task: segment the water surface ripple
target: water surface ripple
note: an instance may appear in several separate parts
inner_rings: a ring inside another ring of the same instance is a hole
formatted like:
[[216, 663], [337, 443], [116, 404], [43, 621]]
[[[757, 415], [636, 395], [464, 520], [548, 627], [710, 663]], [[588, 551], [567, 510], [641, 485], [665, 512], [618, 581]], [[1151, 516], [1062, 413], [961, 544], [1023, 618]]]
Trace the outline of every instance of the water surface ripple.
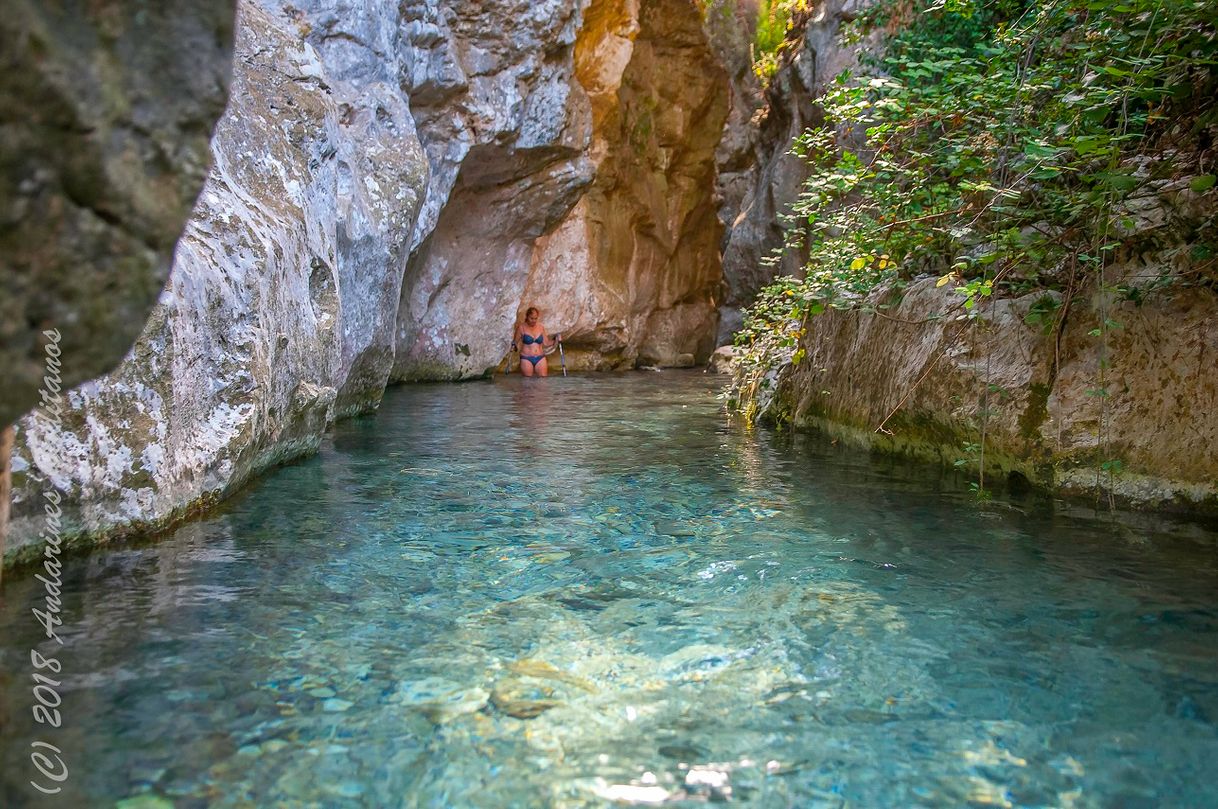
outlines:
[[391, 389], [379, 414], [338, 424], [317, 457], [276, 471], [213, 514], [151, 545], [116, 548], [68, 561], [66, 647], [39, 647], [65, 661], [64, 730], [41, 734], [31, 725], [28, 656], [39, 629], [29, 612], [40, 592], [28, 577], [8, 582], [0, 623], [4, 723], [0, 804], [33, 805], [27, 744], [43, 735], [66, 747], [72, 773], [59, 805], [142, 807], [578, 807], [665, 801], [679, 807], [719, 800], [760, 807], [1215, 807], [1218, 798], [1211, 770], [1218, 757], [1218, 539], [1200, 528], [1050, 510], [1034, 500], [975, 507], [962, 480], [801, 439], [747, 433], [723, 421], [709, 376], [669, 372]]

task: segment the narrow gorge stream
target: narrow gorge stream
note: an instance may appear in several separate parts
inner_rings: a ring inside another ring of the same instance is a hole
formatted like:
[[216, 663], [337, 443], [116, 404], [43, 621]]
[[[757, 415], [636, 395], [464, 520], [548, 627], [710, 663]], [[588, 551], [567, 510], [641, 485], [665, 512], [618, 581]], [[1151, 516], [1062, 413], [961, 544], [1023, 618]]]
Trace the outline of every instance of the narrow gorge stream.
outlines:
[[[723, 419], [714, 378], [695, 371], [391, 388], [378, 415], [338, 423], [317, 456], [272, 473], [210, 515], [153, 544], [111, 547], [67, 562], [65, 646], [42, 645], [64, 662], [63, 739], [74, 771], [59, 805], [144, 807], [261, 806], [604, 806], [613, 801], [689, 805], [725, 799], [765, 807], [940, 806], [1203, 807], [1218, 804], [1211, 768], [1218, 759], [1218, 535], [1191, 525], [1061, 513], [1034, 499], [977, 506], [949, 472], [877, 461], [798, 437], [747, 432]], [[29, 612], [42, 592], [38, 582], [20, 576], [9, 583], [2, 612], [3, 806], [26, 806], [30, 713], [27, 657], [41, 630]]]

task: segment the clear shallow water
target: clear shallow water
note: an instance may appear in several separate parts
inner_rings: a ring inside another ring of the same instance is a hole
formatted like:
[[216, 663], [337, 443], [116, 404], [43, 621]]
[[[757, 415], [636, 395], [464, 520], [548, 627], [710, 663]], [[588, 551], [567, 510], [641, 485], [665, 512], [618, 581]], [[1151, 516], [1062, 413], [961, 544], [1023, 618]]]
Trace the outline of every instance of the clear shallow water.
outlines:
[[1218, 807], [1218, 538], [1197, 528], [1149, 529], [1104, 518], [1053, 516], [1036, 501], [976, 508], [960, 481], [800, 440], [744, 433], [723, 423], [709, 378], [693, 373], [636, 374], [392, 389], [379, 415], [339, 424], [318, 457], [277, 471], [214, 514], [152, 545], [116, 549], [69, 561], [63, 731], [36, 733], [29, 719], [28, 652], [40, 630], [30, 615], [35, 581], [9, 581], [0, 617], [2, 805], [32, 805], [28, 743], [42, 737], [65, 747], [72, 771], [63, 805], [106, 806], [144, 793], [179, 806], [603, 806], [618, 798], [693, 806], [712, 799], [765, 807], [1052, 806], [1056, 807]]

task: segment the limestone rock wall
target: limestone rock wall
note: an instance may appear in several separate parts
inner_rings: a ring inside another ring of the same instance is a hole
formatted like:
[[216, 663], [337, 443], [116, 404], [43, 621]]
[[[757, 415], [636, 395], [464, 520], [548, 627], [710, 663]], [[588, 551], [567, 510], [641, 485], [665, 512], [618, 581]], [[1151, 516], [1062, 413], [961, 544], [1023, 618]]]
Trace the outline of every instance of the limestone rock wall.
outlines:
[[413, 237], [414, 252], [403, 288], [399, 312], [395, 379], [451, 379], [479, 376], [499, 362], [508, 347], [512, 322], [528, 273], [533, 242], [565, 214], [592, 180], [593, 168], [586, 155], [591, 131], [587, 97], [573, 76], [572, 55], [582, 16], [578, 0], [515, 1], [486, 3], [475, 0], [428, 1], [403, 4], [403, 38], [408, 68], [402, 76], [432, 171], [425, 204]]
[[0, 15], [0, 221], [0, 407], [0, 428], [35, 406], [45, 370], [41, 331], [56, 327], [61, 335], [62, 385], [67, 388], [113, 369], [132, 345], [167, 278], [173, 249], [207, 174], [210, 134], [225, 107], [230, 70], [234, 0], [169, 0], [157, 3], [115, 0], [99, 3], [48, 3], [35, 0], [11, 0]]
[[459, 3], [424, 12], [409, 27], [416, 48], [429, 47], [410, 79], [414, 109], [434, 173], [427, 204], [415, 235], [417, 251], [408, 271], [399, 316], [396, 379], [447, 379], [480, 376], [504, 360], [515, 321], [528, 305], [540, 307], [548, 330], [563, 333], [572, 366], [604, 368], [653, 363], [673, 365], [706, 358], [713, 348], [720, 269], [713, 194], [715, 150], [726, 112], [727, 80], [711, 53], [697, 8], [688, 0], [592, 0], [582, 8], [571, 2], [504, 4]]
[[[640, 2], [636, 13], [633, 6], [609, 4], [591, 7], [575, 53], [577, 77], [589, 92], [593, 115], [592, 157], [597, 167], [596, 181], [569, 216], [538, 243], [523, 301], [546, 310], [549, 328], [563, 332], [575, 367], [613, 367], [645, 365], [687, 365], [706, 360], [714, 348], [716, 301], [722, 278], [718, 252], [719, 231], [713, 192], [715, 177], [714, 154], [728, 109], [727, 78], [710, 50], [696, 8], [681, 0]], [[610, 67], [626, 61], [619, 77]]]
[[[1211, 325], [1218, 312], [1218, 296], [1210, 286], [1194, 283], [1165, 253], [1112, 266], [1105, 280], [1110, 286], [1137, 286], [1150, 277], [1175, 281], [1138, 302], [1103, 295], [1094, 283], [1073, 293], [1059, 334], [1023, 319], [1043, 293], [987, 302], [977, 323], [959, 317], [960, 297], [929, 278], [914, 282], [887, 315], [831, 310], [810, 320], [803, 361], [776, 374], [769, 389], [759, 389], [761, 407], [773, 417], [788, 419], [849, 442], [953, 464], [962, 458], [975, 474], [979, 457], [963, 445], [980, 443], [982, 421], [986, 429], [986, 466], [991, 484], [1000, 487], [1012, 471], [1043, 487], [1062, 493], [1109, 497], [1142, 507], [1218, 511], [1218, 381], [1213, 372], [1213, 358], [1218, 355], [1218, 332]], [[1122, 325], [1100, 340], [1092, 332], [1105, 317]], [[874, 302], [894, 300], [890, 292], [878, 292]]]
[[229, 492], [269, 465], [314, 449], [334, 416], [364, 409], [379, 401], [392, 365], [397, 302], [415, 220], [426, 190], [427, 168], [405, 97], [373, 51], [348, 50], [342, 33], [326, 36], [325, 9], [303, 10], [243, 0], [239, 12], [233, 99], [212, 140], [212, 169], [177, 249], [171, 280], [131, 353], [115, 372], [68, 393], [62, 431], [32, 417], [20, 421], [13, 462], [14, 496], [10, 550], [32, 545], [40, 529], [39, 491], [51, 484], [65, 493], [64, 534], [79, 539], [160, 526]]

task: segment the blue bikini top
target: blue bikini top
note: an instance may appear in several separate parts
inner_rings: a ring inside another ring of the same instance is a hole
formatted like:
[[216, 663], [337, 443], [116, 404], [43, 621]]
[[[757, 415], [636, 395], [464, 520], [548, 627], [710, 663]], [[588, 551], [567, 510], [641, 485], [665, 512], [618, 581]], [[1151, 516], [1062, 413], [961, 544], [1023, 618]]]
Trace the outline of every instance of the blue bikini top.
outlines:
[[528, 334], [522, 333], [522, 341], [525, 345], [542, 344], [545, 338], [543, 334], [536, 337]]

